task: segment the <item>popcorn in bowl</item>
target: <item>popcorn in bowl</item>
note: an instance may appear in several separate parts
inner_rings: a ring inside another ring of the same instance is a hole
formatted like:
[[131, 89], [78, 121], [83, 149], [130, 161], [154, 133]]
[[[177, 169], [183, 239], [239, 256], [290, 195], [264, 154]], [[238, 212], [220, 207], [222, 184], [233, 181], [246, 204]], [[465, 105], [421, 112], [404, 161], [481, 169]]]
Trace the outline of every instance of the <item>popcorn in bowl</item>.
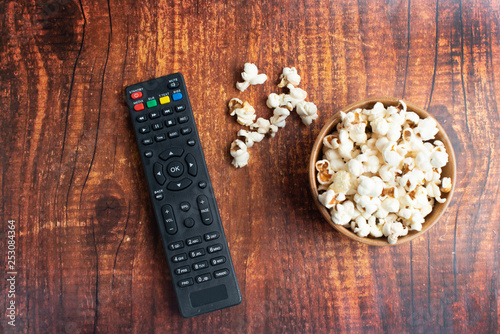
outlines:
[[346, 113], [342, 112], [335, 131], [323, 138], [322, 152], [315, 164], [318, 201], [328, 210], [332, 222], [347, 228], [360, 237], [387, 238], [389, 244], [395, 244], [399, 237], [406, 236], [410, 230], [420, 231], [425, 221], [425, 217], [431, 213], [435, 202], [442, 203], [447, 200], [443, 194], [452, 191], [452, 180], [448, 177], [442, 177], [442, 171], [448, 162], [448, 153], [443, 143], [435, 138], [438, 131], [437, 122], [430, 117], [422, 118], [417, 114], [408, 110], [404, 102], [399, 100], [399, 105], [386, 107], [380, 102], [375, 103], [372, 108], [363, 109], [359, 108]]

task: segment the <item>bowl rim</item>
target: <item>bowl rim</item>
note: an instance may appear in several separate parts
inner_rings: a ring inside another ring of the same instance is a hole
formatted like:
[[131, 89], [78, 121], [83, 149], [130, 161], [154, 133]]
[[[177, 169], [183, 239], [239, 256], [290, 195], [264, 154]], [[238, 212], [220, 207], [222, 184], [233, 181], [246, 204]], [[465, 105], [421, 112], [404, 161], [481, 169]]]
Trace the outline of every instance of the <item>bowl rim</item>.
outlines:
[[[308, 172], [311, 194], [316, 205], [322, 215], [333, 228], [342, 234], [350, 238], [365, 244], [376, 246], [394, 246], [403, 244], [412, 240], [422, 235], [435, 225], [445, 212], [452, 199], [454, 193], [456, 181], [456, 159], [452, 143], [441, 124], [428, 112], [412, 103], [402, 99], [387, 97], [374, 97], [357, 101], [346, 106], [339, 110], [331, 117], [327, 120], [317, 136], [312, 148], [308, 168]], [[340, 112], [346, 112], [363, 107], [372, 103], [381, 102], [385, 107], [399, 104], [399, 101], [403, 101], [406, 105], [408, 110], [416, 112], [421, 118], [423, 113], [427, 117], [431, 117], [436, 122], [439, 132], [442, 137], [442, 141], [446, 148], [449, 156], [448, 163], [452, 163], [451, 168], [452, 169], [450, 177], [452, 181], [452, 188], [447, 195], [440, 213], [430, 222], [425, 222], [422, 227], [421, 231], [416, 231], [398, 239], [395, 244], [389, 244], [386, 238], [360, 237], [352, 231], [344, 226], [335, 224], [331, 219], [328, 209], [319, 202], [317, 186], [315, 165], [323, 146], [323, 138], [332, 132], [337, 124], [340, 120]]]

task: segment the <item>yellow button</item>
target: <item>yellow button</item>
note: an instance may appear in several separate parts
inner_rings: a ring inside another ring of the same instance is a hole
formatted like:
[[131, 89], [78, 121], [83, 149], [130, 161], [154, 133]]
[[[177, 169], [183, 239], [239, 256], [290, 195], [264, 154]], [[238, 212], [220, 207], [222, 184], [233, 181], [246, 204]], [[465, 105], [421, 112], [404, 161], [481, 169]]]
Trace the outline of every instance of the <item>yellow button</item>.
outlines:
[[165, 104], [170, 103], [170, 98], [169, 96], [165, 96], [163, 98], [162, 96], [159, 100], [161, 105], [162, 104]]

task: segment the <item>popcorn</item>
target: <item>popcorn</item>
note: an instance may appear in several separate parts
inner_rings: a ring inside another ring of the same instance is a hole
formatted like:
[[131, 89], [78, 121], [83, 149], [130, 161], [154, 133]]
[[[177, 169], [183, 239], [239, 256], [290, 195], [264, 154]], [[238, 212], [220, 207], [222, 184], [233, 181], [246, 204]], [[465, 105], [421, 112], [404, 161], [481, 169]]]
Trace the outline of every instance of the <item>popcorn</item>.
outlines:
[[252, 147], [255, 142], [260, 142], [266, 136], [263, 134], [258, 132], [252, 131], [247, 131], [243, 129], [239, 130], [239, 131], [237, 135], [240, 136], [245, 137], [245, 143], [247, 147]]
[[339, 204], [345, 200], [345, 195], [343, 194], [336, 194], [333, 190], [329, 189], [322, 194], [318, 196], [319, 201], [328, 209], [330, 209], [336, 205], [337, 204]]
[[254, 130], [257, 129], [257, 132], [262, 134], [266, 134], [271, 132], [271, 128], [270, 130], [271, 125], [269, 120], [262, 118], [259, 117], [256, 122], [250, 125], [250, 129]]
[[283, 128], [286, 124], [285, 120], [290, 114], [289, 110], [288, 109], [279, 107], [274, 109], [273, 115], [270, 120], [270, 123], [275, 126], [279, 128]]
[[[448, 154], [443, 143], [434, 139], [438, 131], [436, 120], [430, 118], [422, 119], [414, 112], [408, 111], [405, 103], [401, 100], [399, 106], [385, 108], [382, 103], [377, 103], [370, 109], [357, 109], [346, 113], [340, 112], [341, 121], [337, 126], [337, 131], [323, 138], [323, 159], [317, 173], [320, 192], [318, 196], [320, 202], [328, 208], [333, 222], [345, 226], [361, 237], [386, 237], [390, 244], [395, 244], [399, 237], [407, 235], [409, 230], [420, 231], [425, 223], [425, 217], [431, 213], [435, 202], [443, 203], [447, 200], [441, 195], [452, 190], [452, 181], [447, 176], [441, 180], [442, 169], [448, 162]], [[295, 107], [299, 105], [295, 100], [307, 96], [296, 90], [297, 96], [291, 100]]]
[[334, 174], [330, 167], [330, 164], [328, 160], [321, 160], [316, 162], [316, 170], [318, 171], [317, 178], [318, 182], [321, 184], [328, 184], [332, 183], [333, 179], [333, 174]]
[[437, 127], [437, 123], [431, 118], [425, 118], [427, 119], [420, 120], [416, 128], [415, 129], [415, 133], [420, 135], [420, 136], [424, 141], [432, 139], [434, 139], [435, 133], [436, 135], [438, 131]]
[[241, 91], [243, 92], [245, 90], [251, 85], [263, 84], [267, 79], [267, 76], [264, 74], [258, 74], [258, 69], [255, 64], [249, 63], [245, 63], [244, 68], [244, 72], [241, 73], [242, 79], [243, 77], [244, 82], [237, 82], [236, 84], [236, 88]]
[[278, 85], [279, 88], [285, 87], [289, 84], [293, 85], [294, 86], [298, 86], [300, 82], [301, 78], [298, 74], [296, 68], [294, 67], [291, 68], [285, 67], [280, 77], [280, 82]]
[[242, 125], [249, 126], [254, 122], [256, 117], [255, 110], [247, 101], [243, 102], [237, 98], [233, 98], [228, 103], [230, 115], [232, 116], [237, 115], [237, 122]]
[[305, 125], [309, 125], [313, 122], [312, 121], [318, 118], [317, 110], [317, 106], [314, 104], [315, 103], [302, 101], [296, 104], [296, 111], [299, 116], [301, 117], [302, 121]]
[[451, 179], [448, 177], [444, 177], [441, 184], [441, 191], [445, 193], [447, 193], [451, 191], [452, 187]]
[[237, 168], [246, 166], [248, 162], [249, 158], [249, 153], [247, 152], [247, 148], [246, 144], [242, 141], [238, 139], [235, 139], [231, 144], [230, 153], [233, 158], [232, 164]]

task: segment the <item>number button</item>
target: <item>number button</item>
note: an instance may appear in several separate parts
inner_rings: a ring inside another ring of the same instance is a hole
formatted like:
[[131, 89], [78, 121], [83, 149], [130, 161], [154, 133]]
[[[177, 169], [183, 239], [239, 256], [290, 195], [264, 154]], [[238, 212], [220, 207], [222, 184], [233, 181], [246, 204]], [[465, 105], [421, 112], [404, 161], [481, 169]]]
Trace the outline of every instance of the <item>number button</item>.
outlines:
[[171, 250], [175, 250], [180, 249], [184, 247], [184, 245], [183, 241], [175, 241], [177, 242], [170, 243], [168, 246], [169, 249]]

